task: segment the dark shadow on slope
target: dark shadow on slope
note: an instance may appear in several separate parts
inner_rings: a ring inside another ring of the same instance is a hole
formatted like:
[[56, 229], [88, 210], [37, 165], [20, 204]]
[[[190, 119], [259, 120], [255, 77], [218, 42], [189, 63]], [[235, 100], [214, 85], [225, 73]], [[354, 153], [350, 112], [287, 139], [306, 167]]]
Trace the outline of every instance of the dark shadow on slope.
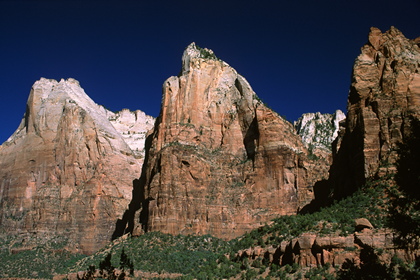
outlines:
[[[328, 179], [331, 185], [333, 199], [340, 200], [352, 194], [365, 184], [366, 180], [365, 175], [365, 167], [366, 161], [364, 148], [365, 150], [365, 125], [362, 113], [357, 111], [351, 116], [347, 113], [345, 124], [345, 130], [340, 143], [338, 136], [333, 142], [332, 144], [334, 159], [329, 171], [330, 175]], [[360, 103], [360, 98], [358, 92], [354, 87], [350, 87], [349, 98], [349, 106]], [[350, 125], [350, 119], [356, 122]]]
[[[312, 213], [320, 210], [320, 208], [330, 206], [334, 200], [341, 200], [351, 195], [364, 185], [366, 181], [364, 169], [365, 161], [364, 154], [363, 131], [359, 128], [363, 125], [360, 124], [351, 132], [347, 129], [340, 143], [338, 137], [332, 142], [333, 156], [333, 161], [330, 167], [328, 180], [323, 180], [316, 182], [313, 188], [315, 198], [298, 212], [301, 214]], [[345, 127], [347, 128], [348, 124], [346, 123]]]
[[25, 125], [26, 133], [28, 133], [29, 125], [29, 121], [30, 109], [27, 103], [26, 106], [26, 110], [24, 115], [25, 123], [24, 121]]
[[291, 242], [286, 246], [285, 251], [283, 257], [282, 257], [280, 265], [282, 266], [289, 265], [293, 265], [294, 261], [293, 259], [294, 249], [292, 246], [292, 242]]
[[388, 280], [395, 279], [385, 264], [380, 261], [378, 256], [373, 248], [366, 245], [360, 252], [360, 266], [356, 264], [354, 260], [346, 259], [341, 268], [337, 274], [337, 279], [343, 280], [356, 279], [375, 279]]
[[314, 199], [308, 204], [303, 207], [298, 213], [301, 214], [306, 214], [313, 213], [318, 211], [322, 208], [330, 205], [332, 201], [331, 200], [330, 193], [331, 195], [331, 189], [330, 184], [328, 180], [323, 180], [316, 182], [314, 186], [313, 185], [314, 195]]
[[395, 178], [397, 185], [395, 188], [391, 189], [389, 195], [391, 199], [391, 204], [389, 208], [390, 218], [390, 225], [396, 232], [394, 243], [404, 248], [412, 250], [420, 248], [420, 222], [418, 218], [420, 211], [420, 194], [419, 190], [420, 182], [420, 120], [410, 116], [406, 122], [407, 129], [404, 134], [404, 141], [398, 145], [398, 151], [399, 157], [396, 163], [397, 171]]
[[142, 188], [141, 184], [139, 179], [135, 179], [133, 182], [132, 199], [130, 203], [128, 208], [123, 215], [122, 219], [117, 220], [114, 232], [112, 236], [112, 240], [113, 240], [127, 233], [132, 233], [134, 229], [134, 224], [135, 214], [140, 208], [144, 199], [144, 188]]
[[244, 138], [243, 143], [245, 147], [247, 155], [247, 159], [251, 159], [254, 164], [255, 159], [256, 143], [257, 142], [259, 138], [259, 134], [258, 121], [256, 117], [255, 116], [249, 127]]
[[135, 222], [136, 212], [142, 209], [140, 213], [140, 221], [142, 225], [142, 229], [146, 231], [148, 222], [148, 211], [149, 199], [145, 199], [146, 172], [146, 167], [149, 161], [149, 151], [153, 138], [153, 134], [151, 134], [146, 138], [145, 145], [145, 159], [143, 163], [141, 175], [139, 179], [133, 180], [132, 200], [131, 201], [128, 208], [124, 213], [122, 218], [117, 220], [114, 232], [112, 236], [112, 240], [113, 240], [123, 235], [128, 233], [132, 234], [135, 226]]

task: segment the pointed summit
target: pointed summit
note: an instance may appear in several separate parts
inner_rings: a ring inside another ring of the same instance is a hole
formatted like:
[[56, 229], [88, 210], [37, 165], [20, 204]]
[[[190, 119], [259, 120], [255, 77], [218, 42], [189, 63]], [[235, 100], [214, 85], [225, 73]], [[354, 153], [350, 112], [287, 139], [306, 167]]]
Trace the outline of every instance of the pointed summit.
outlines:
[[217, 58], [211, 50], [203, 49], [192, 43], [184, 50], [182, 74], [166, 80], [163, 86], [163, 95], [160, 115], [150, 136], [150, 142], [140, 182], [144, 183], [140, 192], [143, 196], [133, 203], [140, 205], [141, 218], [133, 221], [136, 225], [135, 229], [142, 229], [146, 231], [160, 231], [173, 234], [211, 234], [225, 239], [233, 238], [262, 224], [280, 215], [292, 215], [312, 199], [310, 172], [305, 165], [305, 157], [306, 149], [290, 123], [268, 108], [260, 101], [245, 78], [238, 74], [236, 70]]
[[108, 119], [106, 109], [96, 104], [84, 91], [76, 80], [72, 79], [57, 81], [42, 78], [33, 85], [27, 104], [25, 116], [16, 132], [0, 148], [0, 192], [1, 196], [0, 227], [11, 235], [18, 235], [31, 241], [31, 234], [36, 233], [37, 238], [45, 240], [55, 236], [64, 236], [69, 250], [90, 254], [109, 242], [115, 229], [115, 224], [127, 207], [131, 197], [133, 182], [140, 174], [140, 164], [129, 147]]
[[217, 58], [215, 54], [211, 49], [203, 48], [202, 48], [195, 44], [195, 42], [193, 42], [189, 45], [188, 45], [183, 54], [182, 59], [182, 72], [186, 72], [190, 71], [190, 67], [199, 67], [200, 63], [200, 59], [202, 62], [203, 60], [212, 61], [218, 61], [216, 62], [228, 65], [227, 64], [218, 58]]
[[188, 56], [190, 56], [190, 58], [195, 58], [210, 59], [219, 60], [211, 49], [203, 48], [202, 48], [195, 44], [195, 42], [192, 42], [185, 50], [183, 56], [183, 57]]
[[[53, 79], [48, 79], [42, 78], [36, 81], [32, 87], [27, 103], [25, 116], [21, 124], [17, 130], [8, 141], [12, 141], [14, 137], [21, 137], [24, 130], [27, 133], [34, 131], [38, 134], [42, 131], [44, 133], [56, 133], [60, 119], [62, 118], [62, 112], [64, 108], [75, 105], [84, 111], [93, 118], [95, 124], [103, 130], [107, 130], [115, 139], [118, 133], [107, 120], [107, 111], [104, 107], [97, 104], [86, 94], [78, 81], [72, 78], [66, 79], [61, 79], [59, 82]], [[127, 149], [128, 147], [122, 148]]]

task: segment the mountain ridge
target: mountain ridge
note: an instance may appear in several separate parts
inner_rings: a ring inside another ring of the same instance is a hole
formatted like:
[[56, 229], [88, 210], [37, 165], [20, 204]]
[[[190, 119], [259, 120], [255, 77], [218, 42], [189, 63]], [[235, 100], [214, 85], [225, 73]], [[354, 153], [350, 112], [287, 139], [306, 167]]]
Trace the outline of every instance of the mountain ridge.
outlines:
[[[91, 253], [101, 245], [121, 236], [121, 240], [137, 235], [152, 236], [154, 231], [162, 233], [159, 238], [166, 238], [164, 234], [192, 236], [205, 235], [205, 240], [197, 239], [200, 244], [212, 242], [208, 234], [232, 241], [238, 252], [217, 259], [219, 269], [229, 262], [229, 268], [244, 277], [260, 268], [260, 274], [265, 275], [278, 271], [277, 267], [298, 264], [303, 267], [320, 266], [327, 269], [333, 265], [343, 265], [344, 272], [370, 265], [390, 264], [394, 255], [408, 262], [414, 261], [417, 251], [408, 251], [394, 243], [394, 231], [385, 228], [387, 194], [395, 184], [393, 177], [398, 168], [399, 144], [410, 138], [413, 119], [419, 119], [420, 102], [419, 49], [417, 41], [406, 39], [400, 31], [393, 27], [384, 33], [373, 27], [355, 63], [348, 100], [348, 111], [345, 121], [339, 112], [335, 118], [316, 113], [302, 117], [299, 136], [294, 127], [262, 103], [246, 80], [227, 64], [216, 57], [213, 51], [190, 44], [183, 53], [181, 74], [166, 79], [163, 88], [161, 112], [150, 132], [139, 132], [138, 127], [151, 121], [140, 113], [123, 112], [116, 114], [107, 112], [88, 101], [86, 106], [80, 106], [82, 92], [75, 80], [59, 81], [43, 80], [35, 85], [28, 101], [28, 111], [17, 132], [4, 146], [0, 146], [1, 195], [0, 222], [6, 229], [15, 227], [20, 235], [23, 251], [35, 248], [26, 239], [33, 231], [41, 236], [52, 227], [57, 234], [68, 224], [71, 232], [80, 230], [65, 247], [75, 246], [80, 252]], [[145, 162], [141, 165], [142, 154], [132, 152], [135, 140], [131, 132], [145, 137]], [[77, 92], [75, 100], [58, 95], [65, 87]], [[310, 157], [318, 149], [325, 151], [322, 157]], [[325, 131], [338, 135], [330, 147], [331, 139]], [[125, 138], [113, 126], [130, 133]], [[58, 113], [48, 118], [47, 107]], [[8, 162], [19, 162], [21, 166], [9, 166]], [[131, 125], [126, 119], [142, 121]], [[363, 203], [363, 209], [356, 209], [358, 203]], [[11, 179], [22, 177], [19, 183]], [[362, 261], [367, 253], [371, 258]], [[247, 272], [238, 271], [238, 265]], [[298, 212], [310, 213], [306, 217]], [[342, 200], [332, 205], [334, 199]], [[374, 219], [372, 224], [365, 217]]]

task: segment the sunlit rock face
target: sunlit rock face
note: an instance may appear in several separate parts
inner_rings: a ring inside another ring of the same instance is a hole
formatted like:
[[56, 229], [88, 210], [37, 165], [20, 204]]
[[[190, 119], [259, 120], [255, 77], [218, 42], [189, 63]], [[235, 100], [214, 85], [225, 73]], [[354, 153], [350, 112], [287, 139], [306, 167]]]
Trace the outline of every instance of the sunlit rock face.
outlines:
[[139, 199], [142, 203], [134, 222], [141, 221], [134, 230], [140, 226], [146, 231], [159, 231], [176, 234], [210, 234], [227, 239], [235, 237], [249, 230], [257, 227], [280, 215], [292, 215], [312, 199], [311, 172], [307, 170], [306, 149], [292, 124], [282, 118], [262, 103], [246, 80], [226, 63], [217, 58], [211, 50], [198, 48], [193, 42], [184, 52], [182, 70], [179, 76], [170, 78], [164, 83], [162, 105], [160, 114], [156, 121], [156, 125], [147, 142], [150, 147], [147, 152], [142, 175]]
[[143, 112], [139, 110], [131, 111], [127, 109], [124, 109], [120, 111], [115, 113], [108, 111], [107, 112], [108, 119], [110, 122], [123, 138], [132, 151], [139, 162], [143, 163], [145, 152], [145, 141], [147, 132], [152, 129], [155, 121], [155, 118], [147, 115]]
[[302, 137], [302, 141], [313, 155], [327, 158], [331, 158], [332, 148], [332, 143], [338, 135], [338, 132], [340, 128], [340, 124], [345, 118], [345, 114], [340, 110], [336, 110], [336, 112], [332, 114], [310, 113], [303, 114], [298, 120], [294, 122], [294, 125], [298, 134]]
[[[332, 163], [332, 144], [341, 128], [345, 119], [345, 115], [341, 110], [337, 110], [334, 114], [309, 113], [303, 114], [298, 120], [294, 122], [294, 126], [297, 132], [300, 136], [305, 146], [308, 150], [308, 158], [307, 169], [311, 171], [311, 184], [327, 180], [329, 176], [329, 170]], [[325, 189], [325, 186], [320, 188]]]
[[40, 239], [55, 236], [64, 236], [70, 250], [85, 253], [92, 253], [110, 241], [115, 229], [115, 224], [127, 208], [132, 196], [133, 180], [140, 176], [141, 164], [123, 138], [108, 119], [113, 113], [96, 104], [89, 98], [76, 80], [72, 79], [57, 81], [42, 78], [33, 85], [27, 104], [26, 112], [18, 129], [0, 148], [0, 226], [9, 235], [23, 235], [27, 234]]
[[353, 68], [352, 81], [347, 105], [348, 111], [344, 130], [340, 133], [335, 146], [334, 163], [331, 169], [331, 179], [336, 197], [341, 197], [352, 192], [365, 182], [366, 178], [391, 173], [395, 170], [394, 164], [397, 157], [396, 147], [402, 141], [410, 129], [409, 116], [419, 118], [420, 108], [420, 58], [419, 39], [409, 40], [396, 28], [392, 27], [387, 32], [383, 33], [377, 28], [371, 28], [368, 38], [368, 42], [361, 48], [361, 53], [357, 58]]

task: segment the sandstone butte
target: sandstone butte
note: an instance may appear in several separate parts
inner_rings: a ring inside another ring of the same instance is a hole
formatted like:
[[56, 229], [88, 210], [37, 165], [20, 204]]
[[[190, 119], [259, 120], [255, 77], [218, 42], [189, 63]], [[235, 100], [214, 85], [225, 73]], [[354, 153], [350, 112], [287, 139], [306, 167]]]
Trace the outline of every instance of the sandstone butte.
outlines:
[[313, 199], [312, 186], [314, 182], [312, 169], [308, 169], [307, 150], [291, 124], [261, 102], [247, 81], [225, 62], [218, 59], [211, 50], [200, 48], [193, 43], [184, 50], [182, 61], [182, 70], [179, 76], [171, 77], [164, 82], [161, 111], [154, 128], [146, 142], [147, 151], [142, 173], [137, 190], [129, 209], [120, 223], [121, 231], [130, 231], [139, 234], [143, 231], [158, 231], [174, 234], [207, 234], [226, 239], [237, 237], [245, 232], [260, 226], [281, 215], [293, 215]]
[[65, 238], [69, 250], [89, 254], [94, 252], [109, 242], [114, 234], [117, 219], [121, 217], [132, 197], [133, 181], [140, 176], [142, 159], [140, 150], [143, 144], [133, 144], [132, 149], [127, 145], [122, 135], [134, 135], [139, 138], [144, 138], [145, 130], [153, 126], [154, 119], [139, 111], [133, 113], [126, 110], [115, 114], [94, 103], [86, 94], [75, 79], [56, 81], [42, 78], [33, 85], [27, 104], [26, 112], [18, 129], [7, 141], [0, 146], [0, 225], [3, 232], [21, 239], [23, 249], [29, 249], [44, 240], [58, 236]]
[[354, 63], [351, 85], [348, 100], [346, 120], [334, 144], [333, 159], [333, 164], [330, 170], [330, 182], [336, 198], [345, 196], [353, 192], [364, 183], [367, 178], [379, 177], [395, 172], [395, 162], [398, 156], [396, 149], [399, 143], [403, 142], [410, 132], [410, 117], [420, 119], [420, 39], [408, 40], [396, 27], [391, 27], [387, 32], [383, 33], [378, 28], [371, 28], [368, 38], [368, 42], [362, 47], [361, 52]]

